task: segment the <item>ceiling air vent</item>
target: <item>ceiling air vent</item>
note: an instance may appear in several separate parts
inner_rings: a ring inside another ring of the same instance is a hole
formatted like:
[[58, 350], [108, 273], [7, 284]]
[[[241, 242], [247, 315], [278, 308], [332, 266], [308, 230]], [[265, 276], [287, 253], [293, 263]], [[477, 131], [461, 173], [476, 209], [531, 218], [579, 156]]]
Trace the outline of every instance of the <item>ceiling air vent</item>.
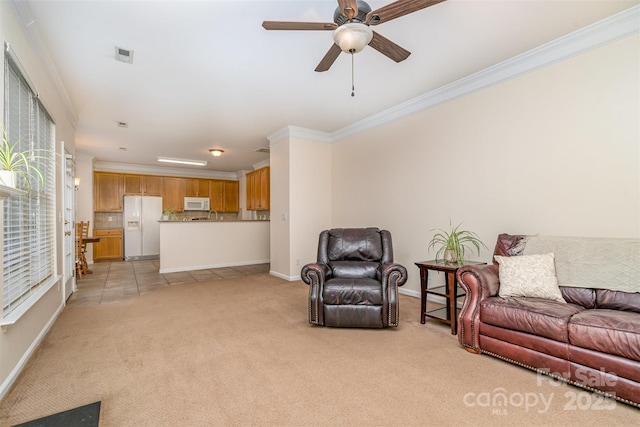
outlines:
[[256, 148], [255, 152], [264, 153], [270, 153], [270, 151], [269, 147], [261, 147], [257, 149]]
[[131, 64], [133, 59], [133, 51], [131, 50], [124, 49], [117, 46], [115, 46], [115, 59], [118, 61], [127, 63]]

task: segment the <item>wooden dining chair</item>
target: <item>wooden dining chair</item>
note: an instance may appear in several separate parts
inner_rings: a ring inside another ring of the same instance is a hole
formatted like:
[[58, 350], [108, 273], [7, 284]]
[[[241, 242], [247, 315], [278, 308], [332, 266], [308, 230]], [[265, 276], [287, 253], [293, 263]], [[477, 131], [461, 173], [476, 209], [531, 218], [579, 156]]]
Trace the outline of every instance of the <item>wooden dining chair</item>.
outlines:
[[83, 274], [88, 274], [88, 264], [86, 258], [87, 249], [87, 245], [85, 241], [88, 237], [90, 221], [80, 222], [81, 233], [82, 237], [81, 249], [82, 257], [82, 269]]
[[86, 258], [83, 252], [83, 248], [82, 223], [76, 223], [75, 226], [76, 253], [76, 262], [75, 267], [77, 278], [81, 279], [84, 272], [84, 266]]

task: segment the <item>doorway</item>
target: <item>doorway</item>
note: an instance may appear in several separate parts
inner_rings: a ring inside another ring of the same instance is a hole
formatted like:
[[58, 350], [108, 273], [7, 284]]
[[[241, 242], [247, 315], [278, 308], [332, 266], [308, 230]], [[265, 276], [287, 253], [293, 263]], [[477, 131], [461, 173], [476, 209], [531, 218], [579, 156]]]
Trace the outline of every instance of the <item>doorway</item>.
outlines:
[[64, 228], [64, 264], [63, 268], [64, 280], [64, 299], [66, 302], [75, 290], [75, 262], [76, 256], [75, 231], [74, 227], [75, 221], [75, 166], [72, 155], [65, 150], [64, 200]]

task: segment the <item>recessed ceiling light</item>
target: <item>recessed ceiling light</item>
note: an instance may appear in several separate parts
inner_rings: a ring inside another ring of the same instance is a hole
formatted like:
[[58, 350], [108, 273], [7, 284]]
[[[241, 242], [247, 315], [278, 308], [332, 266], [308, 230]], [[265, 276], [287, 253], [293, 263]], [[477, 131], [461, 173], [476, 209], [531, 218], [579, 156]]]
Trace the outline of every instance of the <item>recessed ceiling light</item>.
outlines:
[[126, 128], [128, 127], [128, 123], [126, 122], [119, 122], [121, 121], [117, 122], [117, 126], [122, 128]]
[[122, 151], [126, 151], [127, 149], [127, 147], [124, 147], [123, 146], [119, 147], [119, 150]]
[[133, 50], [124, 49], [117, 46], [115, 46], [115, 58], [117, 61], [131, 64], [133, 59]]
[[224, 151], [220, 149], [210, 149], [209, 152], [215, 157], [220, 157], [223, 153]]
[[207, 165], [207, 161], [193, 160], [186, 159], [172, 158], [159, 156], [158, 159], [159, 162], [173, 163], [199, 166], [203, 166]]

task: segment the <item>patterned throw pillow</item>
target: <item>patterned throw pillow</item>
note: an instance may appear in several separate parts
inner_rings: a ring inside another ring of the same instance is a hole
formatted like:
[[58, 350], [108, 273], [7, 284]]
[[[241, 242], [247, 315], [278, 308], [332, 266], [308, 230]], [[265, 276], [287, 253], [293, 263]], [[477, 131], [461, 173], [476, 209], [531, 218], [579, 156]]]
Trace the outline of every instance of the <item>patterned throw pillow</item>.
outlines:
[[495, 255], [495, 259], [499, 265], [499, 278], [500, 282], [499, 297], [533, 297], [553, 300], [564, 303], [567, 303], [563, 298], [559, 288], [555, 270], [554, 253], [547, 254], [515, 256], [509, 257]]

